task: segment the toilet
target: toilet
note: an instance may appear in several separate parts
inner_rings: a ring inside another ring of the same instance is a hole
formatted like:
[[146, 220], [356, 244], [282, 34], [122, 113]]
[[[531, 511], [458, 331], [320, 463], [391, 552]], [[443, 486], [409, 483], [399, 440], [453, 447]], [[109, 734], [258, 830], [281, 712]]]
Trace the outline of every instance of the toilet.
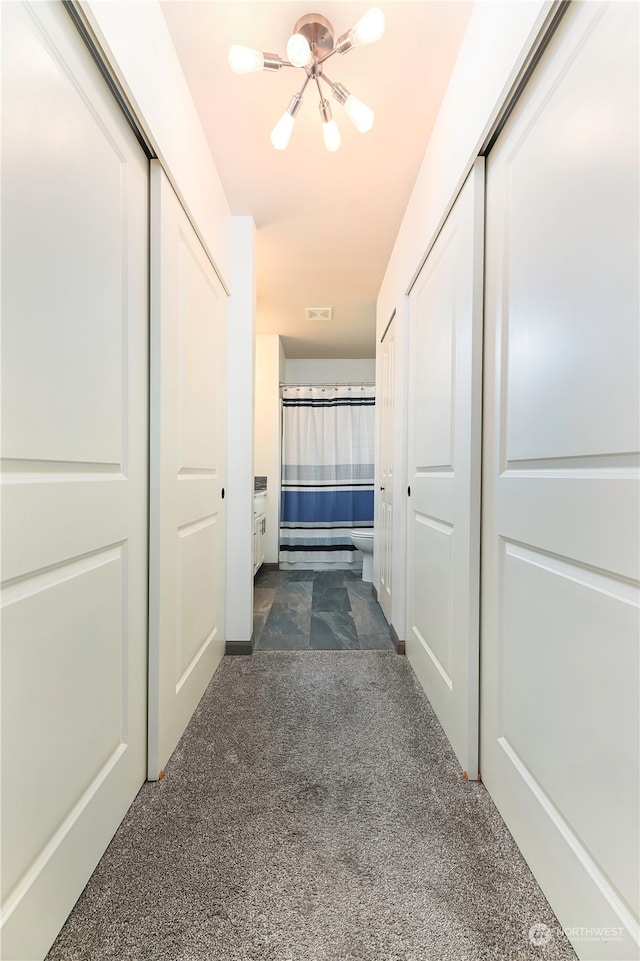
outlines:
[[363, 581], [373, 582], [373, 558], [374, 532], [371, 528], [362, 530], [351, 530], [350, 534], [353, 545], [362, 552], [363, 557], [362, 576]]

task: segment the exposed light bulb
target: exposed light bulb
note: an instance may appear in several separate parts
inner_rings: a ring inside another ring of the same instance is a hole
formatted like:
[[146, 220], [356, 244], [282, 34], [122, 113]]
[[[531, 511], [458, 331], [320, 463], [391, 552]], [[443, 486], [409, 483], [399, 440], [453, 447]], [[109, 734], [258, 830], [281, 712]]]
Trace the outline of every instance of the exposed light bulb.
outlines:
[[236, 74], [243, 74], [257, 71], [261, 71], [264, 67], [264, 56], [262, 52], [240, 45], [232, 45], [229, 50], [228, 61], [231, 68]]
[[340, 83], [332, 83], [329, 81], [333, 95], [340, 104], [344, 106], [347, 114], [359, 131], [364, 133], [371, 129], [374, 121], [374, 113], [369, 107], [352, 95], [346, 87]]
[[344, 104], [345, 111], [353, 123], [357, 130], [363, 133], [368, 131], [372, 128], [374, 120], [374, 112], [360, 100], [351, 95], [346, 100]]
[[331, 119], [331, 120], [323, 122], [322, 126], [324, 142], [326, 149], [332, 152], [338, 150], [341, 144], [341, 136], [335, 120]]
[[301, 34], [297, 33], [290, 37], [286, 47], [288, 60], [293, 65], [297, 67], [305, 67], [312, 60], [310, 47], [306, 38]]
[[285, 150], [289, 143], [293, 129], [295, 118], [302, 103], [302, 93], [300, 92], [292, 97], [291, 101], [287, 110], [274, 127], [271, 134], [271, 142], [275, 149], [280, 150]]
[[350, 38], [353, 44], [366, 44], [374, 42], [381, 38], [384, 33], [385, 27], [385, 19], [383, 11], [379, 8], [374, 7], [365, 13], [357, 22], [353, 28], [349, 32]]
[[282, 116], [273, 129], [271, 135], [271, 142], [274, 148], [278, 150], [285, 150], [289, 143], [293, 129], [295, 120], [293, 116], [287, 111]]

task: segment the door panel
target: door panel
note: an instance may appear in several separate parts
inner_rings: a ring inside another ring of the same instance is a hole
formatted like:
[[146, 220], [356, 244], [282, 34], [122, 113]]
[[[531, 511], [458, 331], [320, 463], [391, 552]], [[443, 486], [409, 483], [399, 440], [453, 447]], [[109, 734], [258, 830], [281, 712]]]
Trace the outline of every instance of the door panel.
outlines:
[[224, 447], [223, 409], [224, 391], [226, 295], [199, 240], [159, 164], [152, 161], [152, 229], [159, 242], [152, 254], [152, 312], [151, 379], [152, 401], [151, 448], [149, 778], [157, 779], [174, 749], [224, 652], [224, 511], [223, 491]]
[[14, 960], [43, 958], [143, 781], [146, 770], [148, 273], [148, 163], [61, 4], [2, 4], [2, 13], [2, 790], [2, 956]]
[[395, 322], [392, 316], [381, 343], [382, 359], [382, 382], [379, 397], [381, 408], [381, 426], [380, 461], [381, 465], [380, 520], [377, 540], [379, 547], [378, 571], [379, 585], [378, 600], [388, 622], [391, 624], [392, 592], [393, 538], [393, 499], [394, 495], [393, 474], [394, 439], [394, 413], [395, 391], [394, 383], [395, 361]]
[[[638, 368], [638, 6], [612, 3], [572, 5], [488, 159], [487, 199], [485, 448], [483, 490], [482, 777], [581, 958], [622, 959], [638, 957], [639, 797], [638, 637], [639, 423]], [[608, 935], [585, 930], [609, 928]]]
[[408, 570], [407, 653], [467, 776], [477, 778], [478, 740], [478, 636], [481, 384], [482, 344], [483, 161], [479, 159], [470, 174], [410, 293], [409, 451]]

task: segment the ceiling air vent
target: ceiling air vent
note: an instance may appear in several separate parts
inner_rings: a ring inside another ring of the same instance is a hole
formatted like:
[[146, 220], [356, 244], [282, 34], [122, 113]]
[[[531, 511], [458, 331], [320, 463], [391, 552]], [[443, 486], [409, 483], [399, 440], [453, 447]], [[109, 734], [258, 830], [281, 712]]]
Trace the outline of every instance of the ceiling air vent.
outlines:
[[333, 318], [333, 307], [306, 307], [306, 320], [329, 320]]

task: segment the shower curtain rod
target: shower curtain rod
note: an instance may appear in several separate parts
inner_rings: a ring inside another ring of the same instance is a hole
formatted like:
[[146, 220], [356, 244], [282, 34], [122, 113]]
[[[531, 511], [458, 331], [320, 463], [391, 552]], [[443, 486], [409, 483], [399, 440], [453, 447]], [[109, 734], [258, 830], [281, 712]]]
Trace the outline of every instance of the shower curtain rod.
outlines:
[[343, 382], [329, 381], [331, 382], [309, 383], [288, 383], [280, 382], [280, 388], [295, 389], [313, 387], [318, 387], [322, 388], [331, 387], [375, 387], [375, 382], [365, 382], [361, 381], [349, 382]]

